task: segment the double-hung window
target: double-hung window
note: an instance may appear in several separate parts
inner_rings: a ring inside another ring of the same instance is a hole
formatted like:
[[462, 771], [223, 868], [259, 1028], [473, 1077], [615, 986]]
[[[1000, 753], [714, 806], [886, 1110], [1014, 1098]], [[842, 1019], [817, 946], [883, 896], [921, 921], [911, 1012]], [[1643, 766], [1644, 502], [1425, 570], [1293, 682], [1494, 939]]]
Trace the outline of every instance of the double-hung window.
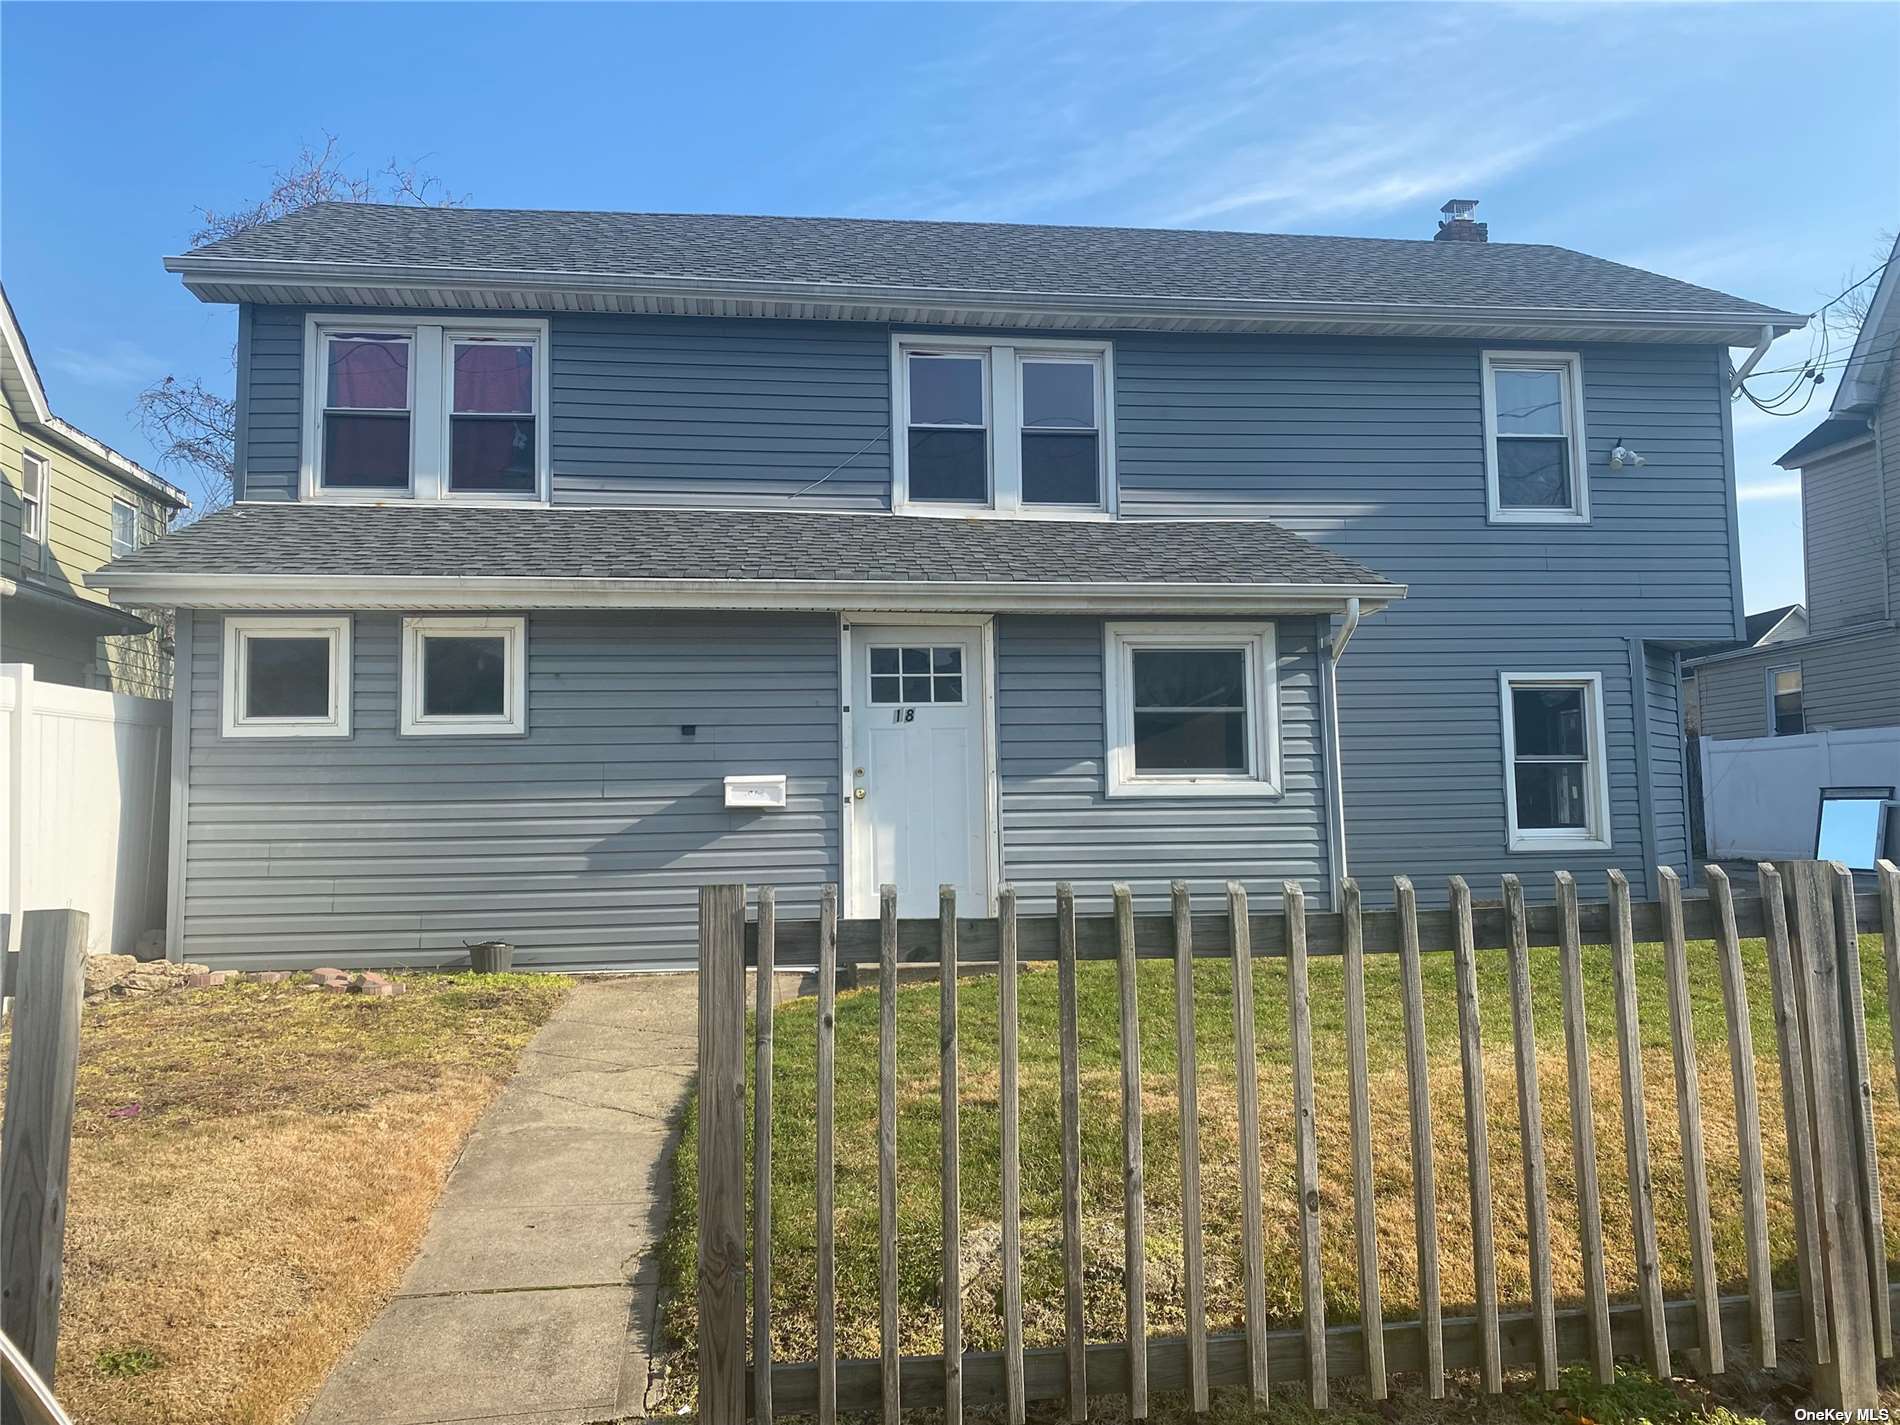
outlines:
[[401, 732], [406, 735], [517, 735], [526, 732], [525, 619], [518, 617], [406, 617], [404, 621], [401, 675]]
[[22, 533], [23, 540], [36, 546], [33, 555], [37, 557], [37, 547], [46, 541], [50, 490], [50, 464], [42, 455], [30, 450], [23, 453], [22, 466], [23, 481], [22, 498], [23, 502]]
[[1275, 629], [1272, 624], [1109, 623], [1106, 630], [1106, 680], [1109, 725], [1106, 791], [1109, 796], [1274, 796], [1281, 790]]
[[1063, 516], [1113, 512], [1115, 497], [1112, 422], [1112, 352], [1106, 343], [1062, 341], [1018, 344], [973, 337], [896, 337], [892, 348], [898, 438], [894, 443], [895, 505], [899, 510]]
[[304, 496], [310, 498], [526, 501], [545, 500], [548, 480], [548, 335], [545, 321], [504, 318], [376, 323], [311, 316], [306, 323]]
[[138, 509], [135, 504], [115, 497], [111, 500], [110, 515], [110, 545], [111, 557], [118, 558], [135, 552], [138, 546]]
[[351, 622], [347, 616], [283, 616], [227, 617], [223, 626], [222, 730], [225, 737], [349, 737], [351, 725]]
[[1488, 513], [1493, 523], [1583, 523], [1589, 516], [1579, 357], [1572, 353], [1491, 351], [1483, 354], [1483, 392]]
[[1609, 849], [1607, 764], [1605, 759], [1601, 677], [1595, 673], [1550, 675], [1501, 673], [1509, 850]]
[[1803, 692], [1803, 672], [1799, 664], [1770, 668], [1767, 672], [1769, 714], [1772, 736], [1798, 736], [1806, 731]]

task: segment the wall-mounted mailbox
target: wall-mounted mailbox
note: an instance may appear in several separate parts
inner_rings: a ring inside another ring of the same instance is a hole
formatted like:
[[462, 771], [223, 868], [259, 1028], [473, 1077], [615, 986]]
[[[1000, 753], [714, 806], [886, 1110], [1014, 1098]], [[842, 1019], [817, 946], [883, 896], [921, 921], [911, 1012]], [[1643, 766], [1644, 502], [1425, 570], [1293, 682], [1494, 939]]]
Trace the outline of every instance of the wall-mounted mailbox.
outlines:
[[782, 809], [787, 805], [786, 777], [782, 774], [761, 775], [730, 775], [724, 778], [724, 803], [727, 808], [740, 809]]

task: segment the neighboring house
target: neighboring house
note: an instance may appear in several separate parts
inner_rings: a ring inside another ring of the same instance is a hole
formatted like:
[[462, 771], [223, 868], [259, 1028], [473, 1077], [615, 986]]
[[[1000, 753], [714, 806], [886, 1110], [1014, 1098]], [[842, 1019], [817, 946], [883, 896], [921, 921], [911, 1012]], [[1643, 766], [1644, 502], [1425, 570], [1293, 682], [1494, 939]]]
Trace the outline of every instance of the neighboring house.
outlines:
[[[1700, 656], [1752, 649], [1803, 638], [1808, 630], [1807, 613], [1804, 604], [1796, 603], [1746, 615], [1743, 638], [1715, 645]], [[1685, 662], [1683, 674], [1683, 707], [1685, 726], [1691, 737], [1701, 733], [1699, 693], [1694, 664]]]
[[0, 290], [0, 663], [28, 663], [39, 680], [151, 697], [170, 696], [172, 651], [162, 630], [137, 611], [119, 606], [83, 580], [113, 557], [134, 552], [163, 534], [174, 514], [189, 507], [187, 496], [173, 485], [52, 414], [28, 348], [4, 292]]
[[1348, 868], [1377, 902], [1401, 873], [1437, 900], [1454, 872], [1488, 898], [1508, 871], [1548, 899], [1553, 871], [1625, 868], [1641, 893], [1688, 856], [1677, 650], [1742, 633], [1727, 350], [1800, 326], [1804, 318], [1556, 247], [1497, 244], [1459, 214], [1431, 242], [1031, 226], [323, 205], [167, 261], [198, 297], [237, 306], [238, 503], [97, 575], [118, 597], [176, 607], [191, 696], [178, 698], [172, 952], [222, 964], [454, 960], [467, 940], [506, 938], [535, 966], [659, 965], [691, 958], [697, 885], [722, 880], [777, 885], [783, 914], [812, 915], [820, 884], [841, 881], [844, 915], [875, 916], [880, 882], [896, 882], [903, 915], [935, 916], [940, 882], [982, 914], [1004, 881], [1040, 911], [1064, 880], [1095, 910], [1120, 880], [1156, 909], [1177, 877], [1211, 906], [1231, 877], [1269, 908], [1291, 878], [1325, 906]]
[[1766, 647], [1723, 650], [1696, 657], [1690, 668], [1698, 685], [1703, 735], [1724, 740], [1900, 725], [1900, 378], [1895, 377], [1895, 347], [1900, 344], [1900, 261], [1890, 257], [1825, 419], [1776, 463], [1801, 475], [1807, 626], [1803, 636]]

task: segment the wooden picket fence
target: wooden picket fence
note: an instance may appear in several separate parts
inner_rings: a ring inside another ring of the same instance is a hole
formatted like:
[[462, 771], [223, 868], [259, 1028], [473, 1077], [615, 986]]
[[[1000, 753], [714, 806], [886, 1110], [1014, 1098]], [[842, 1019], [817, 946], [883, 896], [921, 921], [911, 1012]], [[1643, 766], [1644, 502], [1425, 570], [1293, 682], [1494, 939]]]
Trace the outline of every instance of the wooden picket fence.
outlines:
[[[751, 921], [744, 885], [705, 886], [700, 903], [698, 1184], [699, 1408], [709, 1425], [809, 1412], [832, 1425], [839, 1410], [944, 1409], [999, 1405], [1020, 1425], [1030, 1400], [1067, 1399], [1070, 1421], [1086, 1421], [1090, 1393], [1125, 1395], [1131, 1418], [1147, 1417], [1151, 1391], [1180, 1391], [1206, 1411], [1211, 1387], [1300, 1382], [1324, 1406], [1330, 1379], [1359, 1378], [1381, 1399], [1394, 1372], [1419, 1373], [1437, 1398], [1449, 1369], [1475, 1370], [1485, 1391], [1500, 1391], [1506, 1366], [1533, 1366], [1541, 1387], [1555, 1389], [1561, 1364], [1584, 1361], [1606, 1383], [1620, 1353], [1668, 1375], [1675, 1352], [1715, 1375], [1738, 1349], [1772, 1366], [1779, 1342], [1801, 1341], [1822, 1398], [1851, 1409], [1875, 1404], [1875, 1361], [1892, 1356], [1894, 1285], [1888, 1281], [1858, 951], [1859, 926], [1883, 930], [1890, 1015], [1900, 1026], [1900, 870], [1883, 861], [1875, 892], [1857, 894], [1851, 873], [1832, 862], [1760, 866], [1760, 895], [1736, 895], [1721, 868], [1707, 867], [1708, 895], [1685, 897], [1674, 871], [1660, 869], [1661, 900], [1633, 904], [1624, 873], [1610, 871], [1607, 902], [1580, 905], [1573, 877], [1557, 873], [1555, 904], [1527, 906], [1519, 879], [1504, 877], [1502, 905], [1476, 907], [1464, 878], [1451, 878], [1448, 910], [1419, 911], [1411, 882], [1397, 878], [1393, 911], [1363, 910], [1359, 886], [1344, 881], [1339, 912], [1307, 913], [1299, 884], [1286, 882], [1281, 910], [1252, 912], [1243, 886], [1229, 883], [1224, 913], [1197, 913], [1176, 881], [1169, 915], [1136, 915], [1128, 888], [1115, 887], [1112, 915], [1078, 916], [1070, 887], [1058, 886], [1054, 916], [1018, 916], [1015, 891], [1002, 889], [995, 917], [959, 918], [947, 887], [936, 919], [900, 919], [887, 886], [878, 921], [839, 921], [835, 888], [824, 888], [817, 921], [779, 922], [772, 888], [760, 889]], [[776, 1362], [771, 1352], [773, 972], [790, 968], [817, 972], [816, 1359]], [[834, 1214], [835, 988], [840, 966], [877, 965], [880, 1014], [878, 1100], [881, 1357], [837, 1359]], [[896, 1063], [898, 966], [922, 961], [939, 967], [943, 1354], [898, 1354]], [[1017, 1010], [1018, 966], [1054, 958], [1058, 973], [1064, 1345], [1025, 1350], [1021, 1272]], [[958, 966], [995, 964], [999, 1020], [1004, 1350], [962, 1349], [958, 1054]], [[1125, 1226], [1125, 1338], [1108, 1344], [1085, 1339], [1077, 961], [1118, 961]], [[1192, 966], [1195, 956], [1232, 962], [1245, 1330], [1210, 1333], [1205, 1318]], [[1147, 1331], [1136, 960], [1173, 960], [1186, 1336], [1158, 1338]], [[1385, 1323], [1381, 1313], [1368, 1081], [1365, 956], [1399, 955], [1416, 1217], [1419, 1319]], [[1252, 957], [1287, 959], [1303, 1326], [1267, 1329]], [[1350, 1140], [1360, 1322], [1328, 1327], [1322, 1286], [1308, 958], [1343, 956]], [[1446, 1319], [1441, 1306], [1421, 955], [1449, 952], [1454, 961], [1476, 1285], [1475, 1315]], [[1716, 943], [1733, 1083], [1749, 1288], [1743, 1296], [1718, 1294], [1685, 942]], [[1477, 951], [1507, 951], [1526, 1212], [1529, 1301], [1507, 1311], [1499, 1300], [1476, 968]], [[1694, 1294], [1664, 1299], [1644, 1103], [1634, 946], [1662, 944]], [[1637, 1300], [1612, 1304], [1607, 1286], [1580, 950], [1609, 946]], [[1583, 1288], [1581, 1307], [1556, 1306], [1529, 949], [1558, 947]], [[1766, 940], [1800, 1288], [1774, 1289], [1749, 998], [1739, 946], [1745, 936]], [[747, 1223], [746, 1049], [754, 1054], [752, 1214]], [[755, 1029], [748, 1046], [744, 973], [757, 968]]]

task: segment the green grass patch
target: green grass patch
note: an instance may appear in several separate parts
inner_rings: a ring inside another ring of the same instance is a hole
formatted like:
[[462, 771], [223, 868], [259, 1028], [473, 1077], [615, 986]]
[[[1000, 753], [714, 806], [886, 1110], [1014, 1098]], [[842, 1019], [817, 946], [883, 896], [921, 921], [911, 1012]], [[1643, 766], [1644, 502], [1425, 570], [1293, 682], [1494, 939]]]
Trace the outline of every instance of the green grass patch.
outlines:
[[[938, 986], [901, 989], [898, 1010], [898, 1279], [902, 1350], [923, 1355], [941, 1350]], [[838, 1349], [847, 1358], [878, 1354], [877, 997], [874, 988], [839, 995], [837, 1043]], [[774, 1113], [773, 1339], [779, 1360], [809, 1359], [815, 1351], [815, 1001], [801, 1000], [778, 1010]], [[1090, 1340], [1118, 1340], [1124, 1323], [1118, 997], [1112, 961], [1079, 966], [1086, 1313]], [[1054, 966], [1037, 965], [1020, 978], [1023, 1261], [1026, 1342], [1060, 1345], [1063, 1326], [1060, 1214], [1058, 1011]], [[1002, 1348], [997, 980], [986, 976], [963, 980], [960, 995], [963, 1303], [966, 1348]], [[1195, 1002], [1209, 1329], [1238, 1330], [1243, 1322], [1231, 968], [1224, 960], [1196, 963]], [[1385, 1319], [1415, 1317], [1418, 1309], [1412, 1166], [1397, 956], [1370, 956], [1367, 983], [1375, 1190]], [[1153, 1334], [1184, 1331], [1172, 967], [1157, 959], [1138, 967], [1147, 1225], [1147, 1305]], [[1261, 1119], [1268, 1313], [1275, 1328], [1301, 1320], [1286, 962], [1262, 959], [1253, 964]], [[1359, 1317], [1348, 1135], [1343, 965], [1329, 956], [1310, 963], [1321, 1182], [1322, 1254], [1329, 1321]], [[1446, 1316], [1466, 1313], [1475, 1296], [1452, 958], [1433, 953], [1423, 963], [1440, 1256]], [[1526, 1226], [1506, 955], [1482, 951], [1478, 974], [1501, 1301], [1529, 1302]], [[1691, 992], [1719, 1277], [1730, 1291], [1747, 1282], [1728, 1036], [1713, 945], [1689, 946]], [[1637, 961], [1646, 1106], [1664, 1288], [1673, 1297], [1692, 1292], [1675, 1085], [1660, 946], [1639, 946]], [[1560, 1306], [1581, 1302], [1582, 1281], [1557, 953], [1530, 952], [1556, 1285]], [[1632, 1300], [1636, 1281], [1615, 1047], [1610, 950], [1583, 951], [1598, 1173], [1612, 1298]], [[1795, 1283], [1780, 1087], [1763, 942], [1744, 942], [1777, 1284]], [[667, 1337], [681, 1346], [696, 1339], [694, 1123], [690, 1117], [675, 1167], [674, 1217], [662, 1250]], [[1864, 937], [1862, 970], [1881, 1160], [1900, 1162], [1900, 1127], [1879, 939]], [[1900, 1212], [1887, 1216], [1889, 1256], [1900, 1255]]]

